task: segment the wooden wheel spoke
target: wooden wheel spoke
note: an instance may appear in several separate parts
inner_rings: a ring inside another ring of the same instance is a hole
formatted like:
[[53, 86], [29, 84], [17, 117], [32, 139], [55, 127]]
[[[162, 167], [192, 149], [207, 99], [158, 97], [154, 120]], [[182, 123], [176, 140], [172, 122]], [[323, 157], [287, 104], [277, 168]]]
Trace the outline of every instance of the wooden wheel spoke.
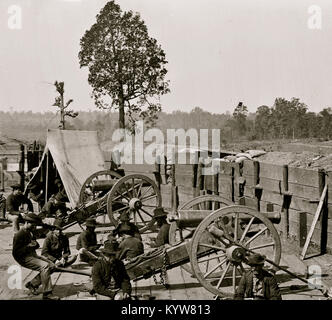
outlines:
[[251, 238], [247, 241], [246, 241], [245, 245], [247, 245], [257, 238], [258, 237], [268, 229], [269, 228], [265, 227], [262, 229]]
[[249, 247], [250, 250], [254, 250], [263, 248], [273, 246], [276, 244], [273, 242], [265, 244], [254, 246], [256, 247]]
[[231, 264], [230, 261], [226, 266], [224, 271], [221, 276], [217, 284], [217, 288], [218, 290], [222, 282], [225, 277], [225, 276], [228, 271]]
[[138, 215], [143, 223], [145, 223], [145, 221], [141, 215], [141, 214], [137, 208], [135, 211]]
[[132, 184], [133, 188], [132, 189], [133, 193], [133, 197], [137, 197], [135, 190], [135, 185], [134, 178], [132, 178]]
[[256, 217], [252, 217], [246, 227], [243, 233], [239, 242], [241, 243], [245, 238], [245, 237], [251, 226], [255, 218]]
[[139, 209], [141, 210], [146, 214], [152, 218], [153, 216], [148, 212], [144, 209], [142, 208]]
[[156, 196], [158, 195], [154, 194], [147, 197], [139, 199], [142, 201], [144, 201], [149, 200], [158, 197]]
[[237, 269], [235, 265], [233, 265], [232, 281], [233, 286], [233, 290], [235, 293], [236, 287], [236, 269]]
[[199, 260], [198, 263], [200, 263], [208, 261], [215, 259], [218, 259], [222, 257], [225, 257], [225, 254], [224, 253], [222, 254], [211, 257], [204, 258]]
[[235, 223], [234, 228], [234, 241], [237, 241], [238, 235], [238, 222], [239, 218], [238, 220], [239, 214], [237, 213], [235, 213], [235, 218], [234, 225]]
[[151, 190], [152, 186], [149, 186], [146, 190], [145, 189], [141, 195], [142, 198], [146, 193], [147, 195], [147, 192]]
[[227, 258], [224, 259], [219, 263], [215, 266], [208, 272], [203, 275], [204, 278], [208, 277], [210, 274], [220, 267], [221, 267], [221, 265], [225, 263], [227, 260]]
[[117, 213], [121, 211], [129, 208], [129, 207], [127, 204], [126, 206], [118, 209], [112, 212], [114, 213], [112, 214]]
[[140, 182], [137, 194], [137, 197], [140, 197], [141, 190], [143, 185], [143, 181], [141, 181], [141, 184]]

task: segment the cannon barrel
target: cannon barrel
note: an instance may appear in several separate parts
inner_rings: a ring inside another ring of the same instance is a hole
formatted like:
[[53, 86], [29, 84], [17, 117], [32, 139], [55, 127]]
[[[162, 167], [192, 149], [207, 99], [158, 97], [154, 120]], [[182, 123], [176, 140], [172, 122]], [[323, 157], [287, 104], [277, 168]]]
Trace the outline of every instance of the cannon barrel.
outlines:
[[[169, 221], [176, 221], [179, 228], [192, 227], [194, 228], [198, 226], [202, 220], [204, 220], [207, 216], [213, 212], [212, 210], [196, 210], [190, 209], [188, 210], [179, 210], [177, 215], [173, 215], [169, 217]], [[281, 221], [281, 216], [280, 212], [265, 212], [264, 215], [273, 223], [277, 224]], [[239, 216], [240, 222], [247, 223], [252, 217], [249, 215], [240, 213]], [[225, 224], [229, 223], [230, 216], [226, 216], [222, 218], [224, 219]], [[257, 218], [253, 219], [253, 224], [258, 224], [262, 222]]]

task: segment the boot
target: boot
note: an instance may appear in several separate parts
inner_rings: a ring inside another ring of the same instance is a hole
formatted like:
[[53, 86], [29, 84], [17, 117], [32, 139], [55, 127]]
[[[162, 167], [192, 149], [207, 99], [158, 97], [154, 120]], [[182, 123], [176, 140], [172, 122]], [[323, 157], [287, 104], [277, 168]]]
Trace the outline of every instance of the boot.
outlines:
[[43, 293], [43, 298], [41, 299], [46, 300], [59, 300], [61, 299], [57, 296], [55, 296], [51, 293], [53, 292], [46, 292], [48, 293]]
[[38, 287], [33, 286], [31, 283], [32, 282], [28, 282], [25, 286], [30, 292], [30, 293], [34, 295], [38, 295], [39, 294], [38, 291]]

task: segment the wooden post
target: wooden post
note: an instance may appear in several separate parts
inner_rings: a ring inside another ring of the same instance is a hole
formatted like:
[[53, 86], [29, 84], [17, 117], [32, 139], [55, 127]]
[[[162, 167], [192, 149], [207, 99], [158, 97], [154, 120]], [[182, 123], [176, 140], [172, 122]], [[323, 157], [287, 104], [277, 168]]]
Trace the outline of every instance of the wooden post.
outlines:
[[288, 238], [289, 228], [289, 204], [287, 200], [288, 196], [285, 195], [286, 192], [288, 192], [288, 165], [283, 165], [283, 185], [284, 189], [283, 204], [282, 210], [283, 214], [283, 227], [283, 238], [286, 239]]
[[255, 189], [256, 205], [257, 211], [260, 211], [260, 202], [262, 193], [262, 189], [260, 189], [259, 184], [259, 162], [256, 160], [255, 159], [253, 163], [254, 165], [254, 179]]
[[154, 175], [155, 173], [155, 178], [158, 189], [160, 190], [161, 180], [161, 171], [160, 156], [158, 156], [160, 155], [156, 156], [155, 168]]
[[4, 159], [1, 159], [0, 164], [0, 191], [4, 192], [5, 191], [4, 178]]
[[[324, 201], [320, 218], [320, 222], [321, 234], [320, 244], [321, 254], [322, 254], [326, 253], [327, 241], [328, 224], [328, 220], [327, 199], [328, 195], [327, 193]], [[318, 171], [319, 185], [319, 192], [320, 196], [322, 195], [325, 185], [326, 181], [326, 177], [324, 169], [319, 169]]]
[[47, 203], [48, 199], [48, 183], [49, 167], [49, 152], [50, 152], [48, 149], [46, 156], [46, 172], [45, 189], [45, 203]]
[[22, 189], [23, 190], [24, 190], [25, 182], [25, 175], [24, 171], [25, 167], [25, 148], [23, 144], [20, 144], [20, 154], [19, 169], [20, 181], [20, 185]]
[[203, 195], [204, 193], [204, 186], [205, 176], [203, 174], [203, 170], [204, 166], [203, 162], [203, 158], [201, 158], [199, 159], [198, 170], [198, 183], [199, 195]]
[[235, 181], [234, 183], [235, 179], [235, 169], [232, 165], [231, 172], [231, 198], [232, 202], [235, 202]]

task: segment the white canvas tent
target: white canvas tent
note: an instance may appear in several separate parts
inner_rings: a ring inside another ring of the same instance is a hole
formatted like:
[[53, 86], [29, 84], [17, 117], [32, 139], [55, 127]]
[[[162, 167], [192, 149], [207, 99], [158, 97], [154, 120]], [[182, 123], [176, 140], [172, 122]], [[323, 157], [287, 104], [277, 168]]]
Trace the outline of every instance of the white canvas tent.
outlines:
[[70, 203], [73, 208], [77, 205], [81, 188], [84, 182], [89, 176], [98, 171], [105, 169], [104, 163], [104, 157], [99, 145], [96, 131], [59, 130], [48, 130], [46, 145], [42, 159], [37, 170], [29, 183], [36, 177], [41, 174], [43, 163], [46, 164], [45, 174], [46, 194], [49, 185], [53, 183], [49, 177], [48, 171], [50, 170], [48, 158], [50, 153], [53, 160], [53, 165], [56, 169], [61, 179], [67, 194]]

